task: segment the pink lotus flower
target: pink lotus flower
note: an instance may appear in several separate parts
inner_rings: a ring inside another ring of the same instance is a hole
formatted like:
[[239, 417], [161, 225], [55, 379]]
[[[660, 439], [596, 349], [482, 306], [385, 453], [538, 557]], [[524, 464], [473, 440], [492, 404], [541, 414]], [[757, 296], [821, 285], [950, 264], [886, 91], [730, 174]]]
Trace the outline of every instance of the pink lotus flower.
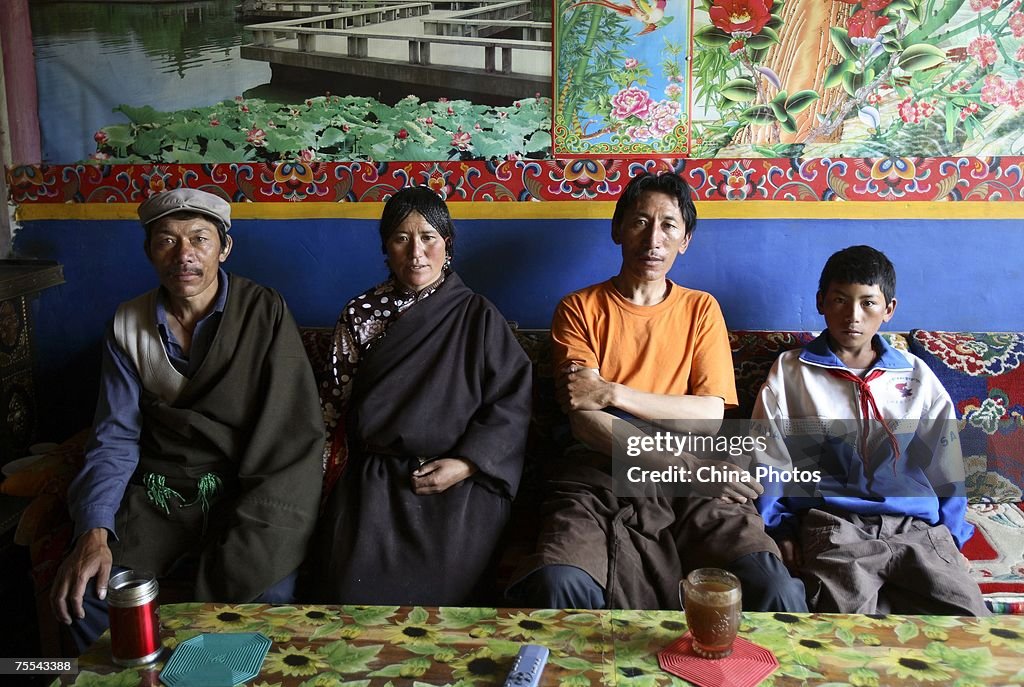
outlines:
[[450, 115], [454, 115], [455, 111], [454, 111], [453, 107], [449, 106], [447, 109], [447, 114]]
[[639, 65], [639, 60], [632, 58], [627, 58], [624, 63], [624, 69], [636, 69]]
[[396, 137], [401, 140], [408, 139], [409, 135], [408, 131], [404, 128], [402, 128], [397, 132]]
[[438, 103], [445, 103], [449, 102], [449, 98], [445, 97], [439, 97], [437, 100]]
[[520, 158], [519, 154], [513, 153], [508, 153], [505, 158], [508, 161], [518, 161]]
[[425, 118], [424, 123], [425, 124], [429, 126], [433, 125], [434, 121], [432, 117], [430, 116], [429, 116]]
[[220, 123], [219, 119], [215, 118], [211, 118], [209, 122], [210, 127], [211, 126], [218, 126], [221, 124]]
[[481, 125], [479, 123], [475, 123], [474, 126], [474, 130], [479, 131], [483, 130], [482, 129]]
[[244, 100], [243, 96], [239, 95], [237, 96], [235, 96], [234, 100], [235, 102], [242, 103]]
[[977, 12], [981, 12], [987, 9], [995, 10], [999, 10], [999, 0], [970, 0], [970, 4], [973, 11]]
[[248, 106], [244, 104], [240, 106], [240, 111], [244, 113], [246, 113], [250, 112], [250, 110]]
[[509, 114], [505, 111], [499, 111], [498, 114], [498, 118], [501, 119], [507, 119]]
[[109, 138], [108, 134], [103, 130], [99, 130], [95, 132], [94, 137], [95, 142], [100, 145], [106, 144], [108, 142]]
[[351, 126], [347, 124], [342, 124], [341, 128], [344, 133], [348, 133], [351, 129]]
[[610, 114], [613, 119], [624, 120], [632, 116], [645, 119], [654, 103], [651, 99], [647, 91], [634, 87], [629, 87], [618, 92], [611, 99], [612, 110]]
[[460, 130], [452, 134], [451, 145], [458, 150], [463, 151], [468, 150], [471, 145], [471, 134]]
[[1015, 54], [1015, 60], [1020, 62], [1024, 62], [1024, 45], [1021, 45], [1018, 49]]
[[995, 63], [998, 57], [997, 46], [995, 41], [991, 36], [985, 35], [981, 35], [971, 41], [967, 49], [968, 54], [975, 58], [983, 69]]
[[266, 144], [266, 133], [262, 128], [254, 127], [248, 130], [246, 138], [247, 142], [256, 147], [264, 147]]
[[303, 162], [307, 163], [311, 162], [315, 160], [315, 152], [311, 149], [305, 149], [299, 152], [299, 160]]

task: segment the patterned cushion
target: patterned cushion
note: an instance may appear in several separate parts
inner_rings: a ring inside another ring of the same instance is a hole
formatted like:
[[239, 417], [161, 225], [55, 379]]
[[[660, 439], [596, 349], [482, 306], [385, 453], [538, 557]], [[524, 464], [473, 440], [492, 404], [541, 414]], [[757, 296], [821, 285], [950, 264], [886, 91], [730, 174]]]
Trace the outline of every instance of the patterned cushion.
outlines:
[[960, 437], [968, 473], [968, 496], [974, 502], [1021, 502], [1024, 485], [1024, 333], [976, 333], [915, 330], [911, 333], [911, 351], [926, 361], [952, 397], [959, 421]]
[[[738, 399], [738, 408], [728, 411], [727, 416], [734, 419], [744, 419], [749, 418], [762, 385], [777, 357], [785, 351], [801, 347], [818, 336], [818, 332], [796, 331], [753, 331], [738, 330], [729, 332], [729, 342], [734, 364]], [[905, 336], [898, 333], [883, 332], [882, 336], [893, 346], [906, 351], [908, 347]]]
[[1024, 513], [1019, 504], [986, 504], [970, 504], [967, 514], [968, 521], [975, 525], [975, 534], [964, 546], [963, 553], [970, 559], [972, 576], [979, 584], [988, 606], [993, 612], [1002, 613], [1024, 614]]
[[760, 390], [774, 362], [780, 354], [788, 350], [801, 347], [814, 339], [818, 334], [811, 332], [783, 331], [738, 331], [729, 331], [729, 343], [735, 371], [738, 401], [738, 408], [728, 411], [728, 417], [738, 419], [749, 418]]

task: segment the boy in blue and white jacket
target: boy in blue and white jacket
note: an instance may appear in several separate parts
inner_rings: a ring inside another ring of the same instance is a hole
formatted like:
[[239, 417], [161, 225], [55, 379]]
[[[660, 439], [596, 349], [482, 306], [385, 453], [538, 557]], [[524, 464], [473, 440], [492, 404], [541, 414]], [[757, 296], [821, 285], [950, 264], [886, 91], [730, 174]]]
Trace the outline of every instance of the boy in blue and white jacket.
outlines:
[[[786, 566], [804, 579], [811, 609], [822, 612], [988, 615], [987, 608], [959, 550], [974, 531], [966, 519], [963, 466], [952, 401], [931, 370], [917, 357], [894, 348], [876, 333], [893, 316], [896, 307], [894, 267], [884, 254], [868, 246], [853, 246], [831, 255], [821, 274], [817, 296], [817, 310], [824, 316], [827, 329], [802, 349], [786, 352], [776, 361], [759, 395], [752, 419], [766, 436], [768, 450], [758, 455], [760, 463], [775, 466], [757, 503], [769, 533], [778, 541]], [[813, 485], [773, 478], [786, 472], [813, 476]]]

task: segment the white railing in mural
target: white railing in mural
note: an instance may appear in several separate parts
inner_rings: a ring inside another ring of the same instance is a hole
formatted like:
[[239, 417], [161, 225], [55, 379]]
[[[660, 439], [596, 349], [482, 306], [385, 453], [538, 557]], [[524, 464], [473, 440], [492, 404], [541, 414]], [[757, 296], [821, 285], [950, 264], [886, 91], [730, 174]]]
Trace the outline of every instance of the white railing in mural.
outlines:
[[485, 34], [514, 29], [521, 29], [521, 39], [525, 41], [551, 41], [551, 23], [531, 21], [523, 18], [531, 16], [530, 0], [512, 0], [514, 1], [483, 5], [476, 8], [457, 11], [444, 19], [423, 20], [424, 33], [431, 35], [444, 35], [474, 37], [481, 37], [481, 31]]
[[[482, 64], [474, 65], [488, 72], [513, 73], [513, 51], [551, 51], [551, 40], [537, 40], [542, 36], [550, 37], [550, 24], [516, 20], [529, 14], [529, 0], [494, 2], [476, 0], [472, 2], [400, 2], [305, 3], [336, 6], [344, 4], [361, 8], [303, 18], [249, 25], [244, 28], [254, 34], [254, 46], [288, 52], [342, 55], [352, 58], [370, 58], [369, 41], [402, 41], [408, 43], [408, 60], [410, 64], [431, 65], [431, 45], [483, 48]], [[521, 39], [488, 37], [480, 37], [481, 27], [522, 28]], [[415, 19], [432, 14], [438, 4], [461, 8], [452, 12], [434, 13], [444, 15], [424, 21]], [[394, 23], [395, 32], [387, 31], [381, 24]], [[459, 66], [472, 67], [464, 62], [470, 55], [460, 56]], [[304, 4], [279, 2], [274, 4]]]

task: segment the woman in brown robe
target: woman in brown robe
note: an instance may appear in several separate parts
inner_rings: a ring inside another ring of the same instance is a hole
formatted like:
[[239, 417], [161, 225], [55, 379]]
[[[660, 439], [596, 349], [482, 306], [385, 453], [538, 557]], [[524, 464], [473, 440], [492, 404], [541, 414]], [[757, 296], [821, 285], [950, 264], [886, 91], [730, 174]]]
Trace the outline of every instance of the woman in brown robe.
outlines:
[[312, 570], [317, 601], [358, 604], [451, 605], [473, 603], [486, 585], [485, 574], [509, 514], [522, 471], [530, 406], [530, 363], [501, 314], [489, 301], [467, 288], [451, 267], [455, 230], [445, 203], [432, 190], [422, 187], [400, 190], [385, 205], [379, 229], [391, 274], [386, 281], [351, 300], [341, 314], [335, 331], [328, 379], [322, 392], [331, 435], [326, 455], [326, 502], [315, 549], [322, 560]]

